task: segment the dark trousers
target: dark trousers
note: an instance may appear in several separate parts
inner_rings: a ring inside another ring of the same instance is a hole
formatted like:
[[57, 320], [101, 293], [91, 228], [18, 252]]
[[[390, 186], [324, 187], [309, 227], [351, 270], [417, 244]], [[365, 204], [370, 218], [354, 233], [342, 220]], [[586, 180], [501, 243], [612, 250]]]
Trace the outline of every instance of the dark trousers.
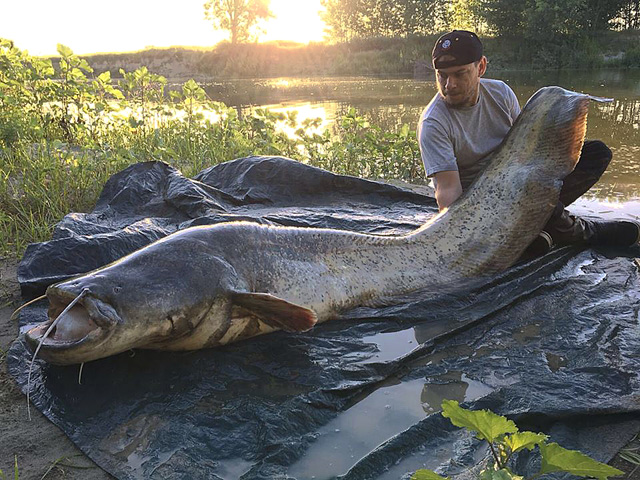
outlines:
[[565, 179], [560, 194], [560, 202], [563, 206], [568, 206], [585, 193], [598, 181], [608, 166], [612, 158], [612, 152], [602, 141], [596, 140], [588, 140], [584, 142], [579, 160], [574, 170]]
[[593, 233], [583, 221], [577, 220], [565, 208], [590, 189], [600, 178], [608, 166], [612, 158], [612, 152], [604, 143], [598, 140], [584, 141], [579, 160], [574, 170], [564, 180], [559, 201], [550, 219], [543, 230], [550, 234], [555, 244], [559, 246], [573, 244], [589, 243], [591, 237]]

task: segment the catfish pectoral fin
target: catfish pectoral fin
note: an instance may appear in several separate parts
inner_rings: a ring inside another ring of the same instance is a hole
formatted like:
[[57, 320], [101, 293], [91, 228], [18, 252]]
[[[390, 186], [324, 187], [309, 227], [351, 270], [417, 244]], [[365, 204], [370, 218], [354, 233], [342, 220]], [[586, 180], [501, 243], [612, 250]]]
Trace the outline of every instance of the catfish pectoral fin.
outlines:
[[288, 332], [303, 332], [312, 328], [317, 323], [317, 315], [313, 310], [290, 302], [270, 294], [264, 293], [234, 292], [232, 295], [232, 302], [248, 310], [267, 324], [274, 327], [279, 328]]

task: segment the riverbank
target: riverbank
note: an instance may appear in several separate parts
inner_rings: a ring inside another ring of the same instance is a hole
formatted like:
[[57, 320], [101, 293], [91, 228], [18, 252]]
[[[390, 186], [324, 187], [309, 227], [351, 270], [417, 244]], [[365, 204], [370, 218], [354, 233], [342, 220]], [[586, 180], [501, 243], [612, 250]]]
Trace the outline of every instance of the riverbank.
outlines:
[[[97, 73], [110, 71], [113, 78], [120, 77], [119, 68], [130, 72], [145, 65], [150, 71], [172, 79], [191, 78], [206, 80], [290, 76], [395, 75], [431, 76], [430, 53], [437, 36], [402, 38], [382, 38], [359, 40], [341, 44], [326, 44], [314, 43], [305, 45], [288, 42], [234, 45], [222, 43], [208, 49], [187, 47], [155, 48], [135, 52], [95, 54], [84, 56]], [[483, 38], [486, 53], [494, 70], [541, 70], [561, 68], [640, 68], [640, 31], [605, 32], [596, 35], [577, 37], [563, 37], [537, 42], [519, 37], [502, 38], [488, 37]]]
[[17, 462], [20, 479], [73, 480], [105, 480], [113, 478], [97, 466], [76, 447], [59, 428], [52, 423], [33, 406], [31, 408], [31, 420], [28, 419], [26, 399], [6, 370], [6, 353], [18, 334], [18, 321], [11, 318], [11, 314], [21, 302], [16, 273], [18, 261], [12, 258], [0, 258], [0, 454], [0, 470], [9, 478], [14, 478], [14, 462]]

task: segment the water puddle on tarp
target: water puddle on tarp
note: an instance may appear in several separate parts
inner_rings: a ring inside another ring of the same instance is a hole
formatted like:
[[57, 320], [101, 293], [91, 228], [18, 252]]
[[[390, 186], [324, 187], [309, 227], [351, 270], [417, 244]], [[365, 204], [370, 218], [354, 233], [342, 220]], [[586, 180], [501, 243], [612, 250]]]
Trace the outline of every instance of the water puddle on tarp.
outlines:
[[454, 399], [461, 402], [474, 400], [490, 393], [492, 389], [480, 382], [471, 379], [461, 372], [448, 372], [446, 375], [433, 379], [433, 383], [425, 383], [424, 378], [381, 387], [347, 410], [316, 432], [317, 438], [302, 458], [289, 469], [288, 474], [295, 478], [330, 479], [345, 473], [355, 464], [379, 445], [408, 428], [431, 413], [438, 410], [444, 399]]

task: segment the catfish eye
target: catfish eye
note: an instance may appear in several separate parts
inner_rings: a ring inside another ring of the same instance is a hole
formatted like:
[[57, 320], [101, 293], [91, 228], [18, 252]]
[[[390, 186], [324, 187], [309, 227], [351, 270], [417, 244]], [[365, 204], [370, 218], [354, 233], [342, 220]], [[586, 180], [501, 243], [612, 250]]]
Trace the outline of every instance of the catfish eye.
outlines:
[[113, 293], [116, 294], [120, 293], [122, 289], [123, 288], [119, 286], [115, 286], [113, 289]]

